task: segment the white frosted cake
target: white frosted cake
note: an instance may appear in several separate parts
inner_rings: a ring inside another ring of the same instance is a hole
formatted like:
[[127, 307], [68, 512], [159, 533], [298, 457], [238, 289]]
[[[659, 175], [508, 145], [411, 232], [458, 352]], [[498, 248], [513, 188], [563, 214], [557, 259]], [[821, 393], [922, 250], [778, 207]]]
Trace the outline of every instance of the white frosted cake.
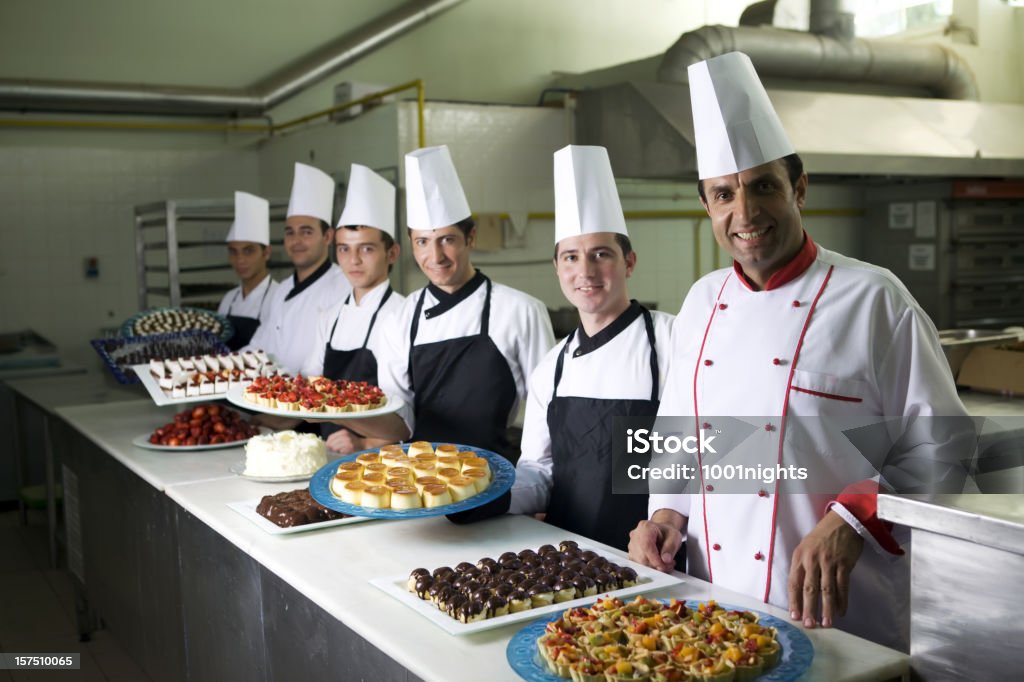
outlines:
[[244, 473], [248, 476], [267, 477], [284, 477], [311, 474], [327, 463], [326, 448], [324, 441], [316, 435], [299, 433], [289, 430], [272, 434], [257, 436], [250, 439], [245, 446], [246, 460]]

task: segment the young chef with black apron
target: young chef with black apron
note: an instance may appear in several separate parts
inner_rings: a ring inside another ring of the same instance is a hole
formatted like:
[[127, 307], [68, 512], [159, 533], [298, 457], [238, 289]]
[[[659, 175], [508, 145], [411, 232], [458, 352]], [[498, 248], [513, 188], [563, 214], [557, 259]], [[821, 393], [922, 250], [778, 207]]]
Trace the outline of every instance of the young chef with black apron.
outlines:
[[244, 192], [235, 192], [234, 221], [225, 240], [227, 244], [229, 261], [240, 281], [240, 285], [227, 292], [216, 311], [231, 322], [234, 332], [227, 344], [231, 350], [237, 350], [248, 343], [261, 323], [268, 306], [268, 300], [277, 286], [266, 267], [271, 254], [269, 222], [269, 204], [267, 200]]
[[[365, 166], [352, 164], [344, 210], [335, 231], [335, 247], [338, 264], [352, 288], [352, 293], [320, 316], [314, 348], [323, 348], [322, 352], [311, 354], [302, 370], [305, 376], [322, 375], [335, 380], [365, 381], [379, 386], [377, 357], [388, 319], [399, 311], [405, 298], [392, 290], [388, 276], [401, 251], [395, 240], [395, 189], [392, 184]], [[347, 453], [379, 446], [385, 443], [362, 437], [338, 424], [321, 422], [321, 433], [332, 451]]]
[[613, 426], [615, 417], [645, 418], [653, 425], [670, 355], [670, 334], [673, 316], [649, 310], [628, 298], [627, 281], [636, 267], [637, 254], [632, 251], [607, 152], [603, 147], [567, 146], [554, 154], [555, 202], [555, 268], [564, 296], [580, 312], [580, 326], [548, 353], [531, 375], [520, 459], [510, 507], [511, 513], [544, 514], [546, 522], [625, 550], [631, 529], [647, 515], [647, 494], [617, 494], [613, 492]]
[[334, 235], [331, 220], [333, 210], [334, 182], [329, 175], [311, 166], [295, 163], [295, 172], [284, 232], [284, 247], [295, 269], [292, 276], [281, 282], [270, 298], [269, 313], [245, 349], [262, 349], [271, 355], [279, 366], [297, 374], [311, 354], [320, 352], [321, 346], [314, 351], [316, 328], [320, 314], [351, 293], [351, 287], [340, 269], [332, 263], [329, 257]]
[[391, 433], [398, 439], [450, 442], [480, 447], [514, 458], [514, 450], [506, 432], [526, 394], [528, 376], [554, 341], [545, 304], [534, 297], [492, 281], [471, 265], [470, 254], [476, 236], [470, 209], [446, 146], [419, 149], [406, 155], [406, 184], [407, 218], [414, 257], [430, 284], [408, 296], [387, 339], [387, 361], [379, 370], [384, 391], [392, 390], [412, 408], [399, 412], [403, 422]]

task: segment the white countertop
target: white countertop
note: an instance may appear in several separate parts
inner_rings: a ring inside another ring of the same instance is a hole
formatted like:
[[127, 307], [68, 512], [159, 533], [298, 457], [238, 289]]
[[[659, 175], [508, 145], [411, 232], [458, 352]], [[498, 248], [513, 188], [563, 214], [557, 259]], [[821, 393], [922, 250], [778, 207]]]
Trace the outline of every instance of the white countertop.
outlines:
[[[276, 575], [416, 675], [426, 680], [475, 682], [484, 674], [493, 682], [519, 679], [506, 662], [505, 647], [522, 623], [465, 636], [453, 636], [368, 583], [371, 578], [406, 575], [417, 566], [432, 568], [481, 558], [571, 538], [591, 546], [599, 544], [524, 516], [505, 516], [469, 526], [456, 526], [443, 517], [402, 521], [382, 520], [287, 535], [271, 535], [228, 507], [228, 503], [301, 487], [302, 483], [262, 484], [229, 474], [228, 467], [245, 456], [242, 447], [208, 451], [164, 452], [139, 449], [130, 440], [170, 420], [182, 406], [157, 407], [148, 400], [57, 408], [56, 413], [116, 459]], [[802, 679], [856, 682], [897, 678], [909, 669], [909, 657], [836, 630], [806, 630], [816, 650], [812, 667]], [[750, 607], [786, 619], [787, 613], [739, 594], [687, 577], [684, 584], [650, 593], [654, 596], [708, 599]]]
[[[506, 662], [505, 647], [522, 623], [465, 636], [450, 636], [434, 624], [368, 583], [373, 578], [406, 575], [415, 567], [433, 568], [529, 548], [570, 538], [591, 546], [604, 546], [530, 518], [510, 515], [468, 526], [456, 526], [443, 517], [402, 521], [381, 520], [289, 535], [270, 535], [226, 506], [230, 503], [296, 488], [302, 484], [261, 484], [238, 478], [172, 486], [165, 491], [178, 504], [423, 680], [478, 681], [485, 670], [488, 681], [519, 679]], [[836, 630], [804, 630], [816, 648], [813, 665], [803, 680], [883, 680], [898, 677], [908, 669], [910, 657]], [[650, 594], [654, 596], [707, 599], [754, 608], [788, 620], [785, 611], [689, 577], [682, 584]]]
[[80, 432], [109, 453], [118, 461], [161, 492], [171, 485], [236, 477], [229, 470], [229, 466], [245, 458], [242, 446], [215, 450], [169, 452], [144, 449], [132, 445], [132, 440], [141, 435], [148, 435], [156, 428], [173, 420], [173, 415], [191, 405], [157, 407], [147, 399], [96, 405], [84, 405], [56, 408], [55, 412]]

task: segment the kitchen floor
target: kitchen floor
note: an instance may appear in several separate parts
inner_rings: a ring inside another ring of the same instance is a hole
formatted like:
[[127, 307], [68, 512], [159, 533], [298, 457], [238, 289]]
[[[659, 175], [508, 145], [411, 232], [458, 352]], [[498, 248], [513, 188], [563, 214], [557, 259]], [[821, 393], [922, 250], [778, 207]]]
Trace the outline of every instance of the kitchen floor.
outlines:
[[145, 682], [150, 679], [125, 653], [111, 632], [104, 630], [94, 632], [89, 642], [80, 642], [75, 627], [74, 595], [71, 575], [64, 569], [55, 570], [49, 569], [45, 513], [41, 511], [29, 511], [27, 526], [21, 526], [18, 511], [0, 512], [0, 652], [8, 653], [53, 654], [80, 653], [81, 669], [76, 671], [56, 670], [0, 670], [0, 682], [78, 682]]

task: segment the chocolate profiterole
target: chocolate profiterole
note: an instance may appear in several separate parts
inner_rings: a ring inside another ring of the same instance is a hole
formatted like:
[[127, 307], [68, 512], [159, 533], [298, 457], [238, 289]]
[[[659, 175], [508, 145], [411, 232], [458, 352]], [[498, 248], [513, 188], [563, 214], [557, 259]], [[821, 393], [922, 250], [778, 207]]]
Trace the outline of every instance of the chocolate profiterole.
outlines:
[[484, 557], [474, 564], [464, 561], [454, 567], [442, 566], [431, 571], [425, 568], [414, 569], [407, 578], [407, 589], [421, 599], [432, 602], [443, 612], [465, 624], [580, 598], [592, 597], [600, 593], [634, 585], [640, 580], [633, 569], [618, 565], [590, 550], [580, 550], [576, 542], [567, 540], [557, 546], [545, 545], [536, 550], [528, 549], [517, 552], [504, 552], [496, 558]]

